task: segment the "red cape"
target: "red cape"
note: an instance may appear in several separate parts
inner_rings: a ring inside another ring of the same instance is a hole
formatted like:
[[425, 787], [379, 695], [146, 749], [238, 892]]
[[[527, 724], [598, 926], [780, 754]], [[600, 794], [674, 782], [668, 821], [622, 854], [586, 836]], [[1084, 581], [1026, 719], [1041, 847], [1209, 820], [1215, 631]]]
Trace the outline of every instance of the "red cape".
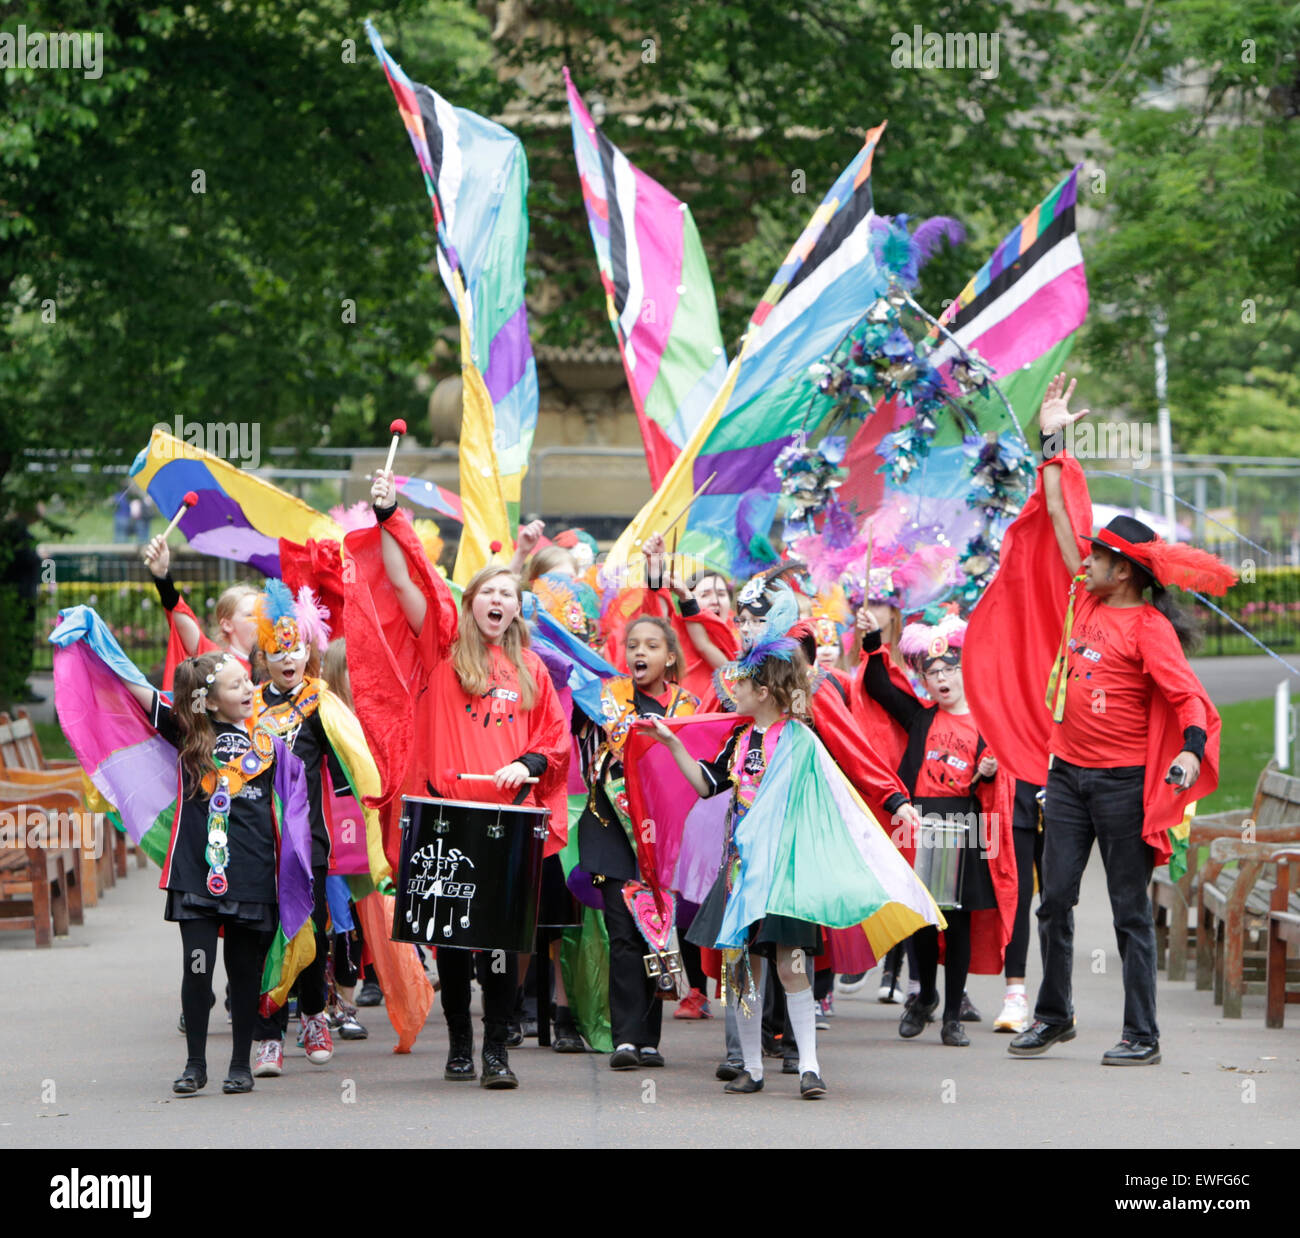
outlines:
[[[1038, 487], [1004, 536], [999, 571], [971, 615], [962, 657], [966, 692], [981, 733], [1004, 769], [1017, 778], [1040, 785], [1045, 784], [1053, 721], [1045, 699], [1048, 681], [1059, 648], [1071, 587], [1071, 576], [1061, 556], [1042, 486], [1041, 470], [1059, 465], [1042, 463]], [[1207, 744], [1199, 778], [1192, 788], [1177, 792], [1162, 779], [1183, 744], [1182, 728], [1157, 679], [1154, 685], [1147, 737], [1143, 838], [1155, 851], [1157, 864], [1166, 862], [1172, 852], [1167, 831], [1181, 821], [1189, 803], [1211, 794], [1217, 786], [1221, 728], [1219, 714], [1202, 688], [1200, 694], [1207, 718]], [[1086, 556], [1092, 527], [1091, 504], [1083, 471], [1077, 460], [1065, 453], [1058, 457], [1064, 499], [1071, 526]]]
[[279, 543], [282, 580], [295, 596], [303, 585], [311, 587], [322, 605], [329, 610], [333, 637], [343, 637], [344, 588], [342, 572], [343, 554], [341, 545], [337, 541], [309, 539], [304, 546], [281, 538]]
[[871, 745], [889, 767], [896, 770], [901, 762], [907, 741], [906, 732], [883, 707], [873, 700], [864, 690], [861, 664], [871, 657], [883, 657], [891, 679], [899, 689], [915, 695], [905, 673], [892, 659], [889, 646], [883, 645], [880, 650], [872, 654], [862, 653], [859, 669], [850, 679], [849, 696], [850, 709], [859, 728], [869, 739]]

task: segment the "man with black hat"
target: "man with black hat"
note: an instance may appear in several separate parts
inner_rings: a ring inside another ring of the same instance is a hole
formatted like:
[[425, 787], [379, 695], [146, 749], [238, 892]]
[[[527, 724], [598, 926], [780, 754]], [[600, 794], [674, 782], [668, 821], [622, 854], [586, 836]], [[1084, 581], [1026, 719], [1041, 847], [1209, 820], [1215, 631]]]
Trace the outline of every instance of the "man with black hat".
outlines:
[[[1152, 868], [1171, 855], [1169, 830], [1180, 823], [1187, 803], [1211, 793], [1217, 784], [1219, 717], [1183, 654], [1190, 629], [1165, 593], [1168, 584], [1222, 593], [1233, 580], [1231, 571], [1205, 552], [1166, 542], [1140, 521], [1121, 516], [1091, 538], [1091, 506], [1081, 465], [1060, 448], [1064, 429], [1087, 413], [1069, 414], [1064, 374], [1050, 383], [1039, 415], [1045, 455], [1039, 488], [1006, 536], [999, 575], [972, 617], [970, 645], [983, 645], [1006, 624], [1014, 624], [1026, 650], [1028, 707], [1010, 722], [1012, 689], [984, 691], [978, 721], [1000, 758], [1019, 777], [1031, 782], [1049, 753], [1044, 814], [1043, 886], [1038, 914], [1044, 973], [1031, 1025], [1009, 1044], [1012, 1056], [1034, 1056], [1076, 1036], [1072, 1003], [1073, 907], [1095, 838], [1105, 869], [1125, 990], [1122, 1040], [1102, 1056], [1103, 1065], [1142, 1065], [1160, 1062], [1155, 990], [1155, 935], [1147, 890]], [[1044, 710], [1041, 672], [1055, 646]], [[987, 679], [1011, 680], [1004, 662], [999, 672], [988, 666]]]

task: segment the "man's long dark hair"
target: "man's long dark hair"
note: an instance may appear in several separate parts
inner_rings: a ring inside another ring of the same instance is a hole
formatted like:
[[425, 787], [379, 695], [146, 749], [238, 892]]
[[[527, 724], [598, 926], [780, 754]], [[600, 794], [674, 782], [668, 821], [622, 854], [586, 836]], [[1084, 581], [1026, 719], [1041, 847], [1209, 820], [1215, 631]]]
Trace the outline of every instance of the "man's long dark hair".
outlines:
[[1170, 591], [1155, 581], [1150, 572], [1136, 564], [1131, 564], [1134, 582], [1141, 594], [1150, 588], [1152, 606], [1169, 620], [1185, 654], [1193, 652], [1200, 646], [1202, 635], [1201, 628], [1194, 616], [1176, 603]]

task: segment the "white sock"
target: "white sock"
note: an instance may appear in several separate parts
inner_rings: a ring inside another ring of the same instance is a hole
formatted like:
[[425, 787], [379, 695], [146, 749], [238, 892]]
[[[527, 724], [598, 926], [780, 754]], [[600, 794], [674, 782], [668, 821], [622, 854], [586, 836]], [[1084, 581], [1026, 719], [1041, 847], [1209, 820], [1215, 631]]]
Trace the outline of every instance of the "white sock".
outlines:
[[1016, 995], [1026, 996], [1026, 986], [1023, 984], [1010, 984], [1006, 986], [1006, 996]]
[[616, 1052], [620, 1052], [627, 1051], [636, 1052], [636, 1047], [629, 1043], [617, 1045]]
[[808, 987], [800, 991], [786, 990], [786, 1004], [799, 1053], [799, 1070], [801, 1075], [809, 1071], [820, 1074], [815, 1042], [816, 1032], [815, 1005], [812, 988]]
[[762, 1000], [751, 1004], [751, 1012], [747, 1015], [743, 1007], [738, 1007], [736, 1012], [737, 1026], [745, 1069], [756, 1082], [763, 1079], [762, 1037]]

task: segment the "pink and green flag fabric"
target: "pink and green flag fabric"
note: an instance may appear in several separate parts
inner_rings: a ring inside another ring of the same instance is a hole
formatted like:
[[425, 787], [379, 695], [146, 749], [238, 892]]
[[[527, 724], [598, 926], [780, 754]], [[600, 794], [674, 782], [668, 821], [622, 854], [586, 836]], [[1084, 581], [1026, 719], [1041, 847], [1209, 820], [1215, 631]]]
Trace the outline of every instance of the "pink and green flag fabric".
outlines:
[[[1088, 290], [1075, 219], [1078, 178], [1082, 165], [1077, 165], [1006, 237], [939, 319], [964, 348], [975, 352], [993, 368], [997, 381], [1023, 428], [1037, 411], [1050, 378], [1061, 369], [1088, 310]], [[956, 354], [950, 341], [944, 341], [931, 359], [937, 367]]]
[[616, 338], [639, 421], [652, 482], [657, 487], [707, 411], [711, 399], [721, 385], [727, 366], [713, 287], [700, 238], [689, 208], [629, 160], [593, 121], [566, 67], [564, 71], [575, 152], [584, 202], [611, 325]]

